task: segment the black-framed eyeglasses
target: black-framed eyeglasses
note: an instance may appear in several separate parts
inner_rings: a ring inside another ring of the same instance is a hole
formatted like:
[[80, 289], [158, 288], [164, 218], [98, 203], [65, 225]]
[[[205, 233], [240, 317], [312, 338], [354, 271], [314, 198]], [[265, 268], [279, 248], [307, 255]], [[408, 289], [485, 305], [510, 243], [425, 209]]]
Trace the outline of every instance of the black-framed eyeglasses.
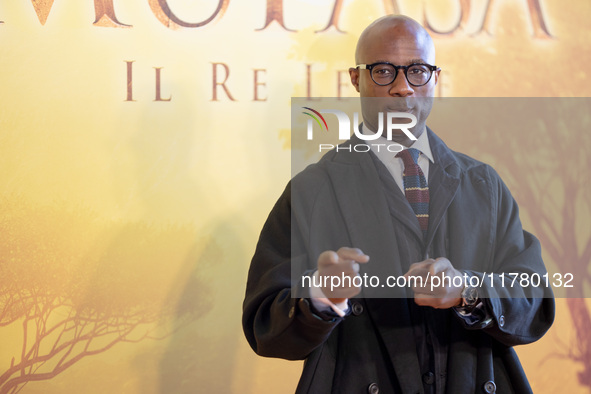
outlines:
[[385, 62], [378, 62], [371, 64], [361, 64], [357, 65], [357, 69], [366, 69], [370, 71], [371, 78], [377, 85], [384, 86], [388, 85], [394, 82], [397, 76], [399, 69], [402, 69], [407, 80], [410, 85], [417, 87], [427, 84], [430, 80], [434, 71], [439, 70], [437, 66], [421, 63], [416, 63], [406, 66], [400, 66]]

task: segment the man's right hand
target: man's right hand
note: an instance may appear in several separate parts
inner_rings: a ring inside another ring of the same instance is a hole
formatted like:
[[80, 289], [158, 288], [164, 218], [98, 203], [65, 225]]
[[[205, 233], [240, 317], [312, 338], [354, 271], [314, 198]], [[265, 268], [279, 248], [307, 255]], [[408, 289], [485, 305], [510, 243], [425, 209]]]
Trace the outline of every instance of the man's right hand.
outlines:
[[[318, 261], [318, 274], [322, 281], [326, 286], [321, 287], [321, 290], [328, 299], [335, 304], [343, 302], [350, 298], [355, 296], [360, 293], [362, 287], [355, 287], [353, 284], [355, 276], [359, 276], [359, 263], [367, 263], [369, 260], [369, 256], [364, 254], [359, 248], [353, 248], [343, 247], [336, 251], [326, 251], [320, 254]], [[334, 282], [331, 277], [335, 277]], [[336, 278], [338, 278], [338, 284]], [[338, 286], [334, 285], [341, 284]]]

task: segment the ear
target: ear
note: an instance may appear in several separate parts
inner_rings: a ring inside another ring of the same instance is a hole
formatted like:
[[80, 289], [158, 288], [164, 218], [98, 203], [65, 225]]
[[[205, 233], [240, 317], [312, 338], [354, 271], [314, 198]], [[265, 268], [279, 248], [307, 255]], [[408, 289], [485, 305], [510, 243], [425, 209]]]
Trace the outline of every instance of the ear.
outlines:
[[434, 84], [437, 85], [439, 77], [441, 70], [439, 67], [436, 71], [435, 69], [434, 76]]
[[349, 67], [349, 72], [351, 80], [352, 85], [354, 86], [357, 92], [359, 92], [359, 69], [351, 67], [350, 69]]

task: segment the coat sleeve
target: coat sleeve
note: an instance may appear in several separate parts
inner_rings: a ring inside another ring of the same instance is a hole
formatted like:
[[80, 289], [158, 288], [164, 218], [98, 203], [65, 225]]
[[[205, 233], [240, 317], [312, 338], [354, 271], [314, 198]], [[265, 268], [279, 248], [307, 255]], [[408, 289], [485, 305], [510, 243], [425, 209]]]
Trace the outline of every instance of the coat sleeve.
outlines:
[[[478, 291], [485, 304], [487, 312], [492, 318], [492, 322], [483, 327], [473, 326], [469, 328], [481, 328], [496, 340], [508, 346], [530, 343], [542, 337], [553, 323], [555, 312], [553, 291], [541, 280], [539, 286], [532, 286], [532, 278], [542, 278], [547, 272], [541, 256], [541, 245], [536, 237], [522, 229], [518, 206], [504, 183], [492, 168], [488, 167], [490, 179], [493, 213], [492, 218], [496, 218], [492, 254], [487, 265], [491, 269], [487, 272], [467, 271], [467, 275], [478, 277], [483, 285]], [[514, 272], [520, 275], [511, 287]]]
[[291, 227], [291, 181], [272, 210], [263, 228], [250, 266], [243, 308], [242, 324], [245, 335], [250, 345], [256, 353], [262, 356], [283, 358], [290, 360], [304, 359], [325, 341], [342, 319], [337, 317], [327, 320], [312, 312], [308, 298], [292, 298], [292, 289], [291, 267], [293, 263], [304, 264], [293, 260], [309, 258], [305, 252], [292, 254], [292, 243], [299, 244], [303, 236], [296, 226]]

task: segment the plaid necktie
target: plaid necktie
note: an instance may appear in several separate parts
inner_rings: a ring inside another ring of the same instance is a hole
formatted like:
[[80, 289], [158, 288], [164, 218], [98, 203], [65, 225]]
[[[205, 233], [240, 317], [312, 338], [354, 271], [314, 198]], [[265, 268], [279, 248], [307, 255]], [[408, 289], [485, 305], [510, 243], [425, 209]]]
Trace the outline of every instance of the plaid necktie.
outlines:
[[420, 167], [417, 163], [420, 151], [414, 148], [407, 148], [396, 154], [396, 156], [402, 159], [404, 164], [403, 181], [405, 191], [405, 195], [413, 210], [418, 220], [424, 236], [426, 236], [429, 219], [429, 189], [424, 175]]

